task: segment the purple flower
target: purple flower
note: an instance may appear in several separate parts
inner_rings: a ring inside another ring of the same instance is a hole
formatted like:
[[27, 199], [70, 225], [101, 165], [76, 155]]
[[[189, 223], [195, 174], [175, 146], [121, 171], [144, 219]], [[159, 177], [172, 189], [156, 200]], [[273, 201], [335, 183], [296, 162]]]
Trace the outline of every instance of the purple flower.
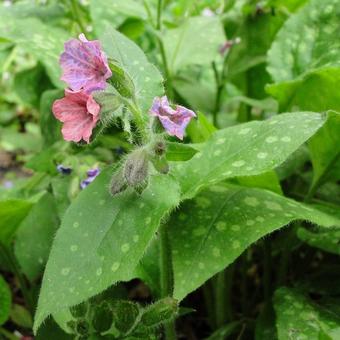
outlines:
[[192, 111], [182, 106], [176, 105], [175, 110], [171, 107], [166, 96], [160, 97], [156, 97], [153, 102], [152, 106], [150, 110], [150, 114], [158, 117], [163, 126], [169, 135], [175, 136], [182, 140], [184, 135], [185, 128], [193, 117], [196, 117], [196, 114]]
[[87, 40], [84, 34], [79, 34], [79, 40], [75, 39], [71, 39], [64, 44], [65, 51], [61, 54], [60, 61], [61, 68], [63, 69], [61, 80], [65, 81], [72, 91], [78, 91], [82, 89], [87, 92], [90, 93], [95, 90], [101, 90], [106, 88], [106, 80], [112, 76], [112, 73], [108, 65], [107, 58], [104, 52], [102, 51], [100, 43], [98, 40], [90, 41]]
[[89, 184], [93, 182], [96, 177], [100, 174], [100, 170], [99, 168], [95, 168], [93, 169], [89, 169], [87, 172], [87, 178], [80, 183], [80, 185], [81, 189], [85, 189]]
[[62, 174], [64, 175], [68, 175], [71, 174], [72, 170], [72, 168], [63, 166], [64, 165], [60, 164], [58, 165], [57, 166], [57, 171]]

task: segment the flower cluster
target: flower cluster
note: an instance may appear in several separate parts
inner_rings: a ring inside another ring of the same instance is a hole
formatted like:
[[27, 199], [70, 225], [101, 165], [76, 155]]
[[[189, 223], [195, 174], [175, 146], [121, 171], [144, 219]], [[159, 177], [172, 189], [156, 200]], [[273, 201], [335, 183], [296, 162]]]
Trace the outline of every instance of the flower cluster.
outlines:
[[68, 87], [65, 91], [65, 97], [54, 102], [52, 110], [56, 118], [63, 123], [62, 133], [65, 140], [77, 142], [83, 140], [89, 143], [92, 132], [99, 119], [100, 107], [95, 101], [92, 95], [93, 91], [106, 89], [106, 80], [111, 77], [112, 73], [108, 65], [106, 56], [102, 50], [99, 41], [88, 41], [82, 33], [78, 39], [71, 39], [65, 43], [65, 49], [60, 58], [60, 64], [63, 72], [61, 79], [67, 83]]
[[[112, 72], [109, 66], [108, 60], [102, 49], [99, 41], [91, 41], [87, 40], [84, 34], [79, 34], [79, 40], [73, 39], [66, 42], [64, 46], [64, 51], [60, 57], [60, 65], [62, 69], [62, 75], [61, 79], [68, 85], [63, 98], [55, 101], [52, 108], [55, 117], [63, 123], [62, 132], [64, 139], [68, 141], [80, 142], [82, 139], [89, 144], [92, 133], [100, 118], [100, 113], [101, 107], [95, 100], [92, 95], [93, 91], [104, 90], [107, 84], [106, 81], [112, 76]], [[171, 107], [166, 96], [154, 98], [150, 111], [150, 115], [158, 117], [161, 123], [169, 135], [183, 139], [185, 129], [192, 117], [196, 116], [194, 112], [182, 106]]]

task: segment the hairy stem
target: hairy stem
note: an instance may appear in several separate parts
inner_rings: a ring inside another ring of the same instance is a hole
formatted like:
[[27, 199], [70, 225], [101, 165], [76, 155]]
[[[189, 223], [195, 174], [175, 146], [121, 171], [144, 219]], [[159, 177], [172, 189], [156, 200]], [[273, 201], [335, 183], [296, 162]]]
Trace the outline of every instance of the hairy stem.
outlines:
[[[161, 297], [165, 297], [172, 296], [173, 292], [173, 282], [172, 259], [172, 255], [168, 235], [167, 224], [162, 224], [159, 230], [160, 238], [160, 258], [161, 280], [160, 284], [161, 288]], [[175, 321], [171, 321], [164, 326], [165, 336], [166, 340], [175, 340], [176, 338]]]

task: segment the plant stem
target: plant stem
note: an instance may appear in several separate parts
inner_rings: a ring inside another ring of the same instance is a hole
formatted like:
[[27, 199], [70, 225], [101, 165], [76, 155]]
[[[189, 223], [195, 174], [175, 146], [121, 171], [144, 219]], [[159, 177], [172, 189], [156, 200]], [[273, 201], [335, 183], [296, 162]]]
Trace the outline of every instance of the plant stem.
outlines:
[[[165, 48], [162, 40], [160, 34], [162, 30], [162, 16], [163, 4], [163, 0], [158, 0], [157, 11], [157, 19], [155, 28], [157, 31], [156, 36], [162, 61], [165, 79], [165, 85], [167, 93], [169, 97], [169, 98], [173, 99], [174, 95], [174, 90], [173, 90], [171, 73], [170, 72], [168, 62], [166, 55]], [[144, 4], [147, 9], [148, 5], [144, 3]]]
[[271, 247], [270, 243], [268, 239], [264, 239], [263, 242], [263, 279], [264, 297], [266, 302], [269, 302], [271, 297]]
[[162, 29], [162, 14], [163, 4], [163, 0], [158, 0], [157, 13], [157, 18], [156, 29], [159, 31], [163, 30]]
[[[220, 110], [221, 98], [224, 86], [223, 81], [221, 81], [217, 68], [216, 63], [214, 62], [212, 62], [212, 66], [214, 73], [215, 80], [216, 86], [216, 94], [214, 107], [213, 112], [213, 125], [216, 127], [218, 127], [217, 115]], [[223, 76], [224, 71], [223, 69], [222, 76]]]
[[20, 286], [21, 291], [27, 306], [30, 311], [33, 312], [34, 308], [33, 309], [34, 306], [31, 294], [30, 294], [28, 286], [25, 278], [22, 272], [12, 251], [9, 247], [0, 242], [0, 252], [1, 256], [6, 262], [17, 278]]
[[232, 283], [233, 273], [233, 268], [232, 264], [231, 266], [217, 274], [216, 278], [215, 295], [215, 314], [216, 326], [217, 328], [221, 327], [225, 324], [232, 319], [231, 302], [231, 295], [230, 295]]
[[[172, 256], [171, 249], [168, 236], [167, 224], [162, 224], [159, 230], [160, 238], [160, 267], [161, 273], [160, 277], [161, 281], [160, 283], [161, 289], [161, 298], [172, 296], [173, 292], [173, 281], [172, 260]], [[165, 336], [166, 340], [175, 340], [176, 338], [175, 321], [172, 320], [164, 326]]]

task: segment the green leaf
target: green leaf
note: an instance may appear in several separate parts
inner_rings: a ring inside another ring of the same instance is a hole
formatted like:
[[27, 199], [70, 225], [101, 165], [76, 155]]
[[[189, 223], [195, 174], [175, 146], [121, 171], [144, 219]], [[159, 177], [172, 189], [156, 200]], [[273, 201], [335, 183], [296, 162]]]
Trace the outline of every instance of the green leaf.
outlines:
[[246, 188], [237, 186], [223, 186], [211, 186], [209, 191], [204, 191], [193, 200], [183, 204], [181, 210], [169, 221], [173, 255], [174, 275], [174, 297], [181, 300], [188, 294], [198, 288], [201, 284], [233, 262], [246, 248], [262, 237], [296, 220], [307, 220], [325, 227], [340, 225], [340, 220], [332, 216], [305, 205], [266, 190]]
[[15, 233], [21, 222], [27, 215], [32, 207], [33, 203], [29, 201], [23, 200], [6, 200], [4, 201], [0, 201], [0, 241], [5, 244], [9, 244], [11, 241]]
[[135, 95], [137, 102], [144, 112], [146, 118], [147, 116], [147, 112], [150, 108], [154, 97], [163, 94], [163, 89], [162, 82], [163, 80], [161, 75], [155, 66], [149, 63], [143, 51], [133, 42], [120, 33], [108, 25], [105, 32], [100, 38], [103, 48], [108, 56], [118, 62], [120, 65], [132, 80], [135, 88]]
[[204, 339], [207, 340], [219, 340], [228, 338], [229, 336], [235, 332], [240, 327], [241, 323], [240, 321], [235, 321], [225, 325], [218, 329], [212, 334], [208, 337]]
[[113, 0], [109, 2], [102, 0], [90, 0], [90, 13], [94, 26], [94, 28], [97, 34], [100, 35], [105, 31], [108, 24], [118, 27], [125, 21], [126, 17], [139, 18], [145, 20], [147, 16], [146, 10], [140, 1], [130, 0]]
[[20, 19], [9, 16], [0, 22], [0, 37], [8, 39], [12, 41], [22, 48], [27, 52], [31, 54], [45, 66], [48, 74], [54, 84], [58, 87], [64, 87], [65, 84], [60, 81], [60, 68], [58, 67], [59, 55], [62, 54], [64, 42], [70, 38], [66, 32], [56, 27], [53, 28], [53, 34], [51, 34], [51, 27], [34, 18]]
[[187, 132], [191, 139], [194, 143], [198, 143], [203, 142], [210, 138], [213, 133], [217, 130], [214, 125], [210, 122], [204, 114], [198, 111], [197, 115], [197, 119], [191, 121], [187, 129]]
[[319, 230], [315, 232], [309, 230], [304, 228], [300, 228], [297, 232], [298, 237], [303, 241], [310, 245], [310, 246], [315, 247], [334, 254], [340, 255], [340, 228], [335, 228], [328, 230]]
[[61, 140], [61, 125], [58, 121], [54, 116], [52, 112], [52, 105], [55, 100], [64, 97], [64, 91], [56, 89], [58, 90], [48, 90], [43, 93], [40, 100], [40, 126], [44, 142], [44, 146], [50, 146], [55, 142]]
[[145, 253], [135, 269], [134, 278], [140, 278], [143, 282], [147, 284], [151, 291], [154, 298], [160, 297], [160, 290], [161, 292], [159, 276], [160, 278], [159, 256], [160, 258], [159, 247], [159, 237], [155, 237], [149, 245]]
[[197, 152], [198, 151], [190, 146], [191, 145], [180, 143], [172, 142], [168, 142], [167, 144], [166, 155], [166, 159], [169, 161], [186, 161], [192, 158]]
[[334, 85], [339, 82], [340, 72], [340, 45], [338, 37], [338, 31], [340, 27], [340, 0], [311, 0], [306, 6], [288, 19], [278, 34], [268, 54], [268, 70], [276, 84], [268, 86], [268, 92], [279, 100], [282, 111], [296, 106], [301, 110], [308, 110], [312, 107], [317, 111], [331, 109], [340, 110], [339, 101], [340, 96]]
[[35, 338], [37, 340], [47, 340], [45, 339], [52, 340], [73, 340], [75, 336], [72, 336], [64, 332], [56, 323], [51, 317], [50, 319], [46, 320], [46, 321], [39, 330]]
[[17, 94], [22, 102], [28, 105], [33, 106], [37, 109], [39, 106], [40, 96], [42, 95], [43, 91], [47, 89], [52, 87], [49, 78], [46, 76], [45, 69], [39, 64], [33, 68], [25, 70], [15, 74], [14, 81], [14, 90]]
[[340, 160], [340, 114], [335, 112], [329, 112], [327, 121], [323, 127], [313, 136], [308, 144], [311, 156], [313, 167], [313, 180], [310, 191], [313, 192], [331, 176], [328, 175], [333, 175], [333, 179], [336, 180], [340, 178], [340, 173], [333, 170], [335, 166]]
[[27, 309], [22, 306], [18, 304], [14, 304], [11, 310], [10, 315], [12, 321], [17, 325], [21, 327], [28, 328], [32, 328], [33, 322], [31, 315]]
[[334, 313], [331, 309], [325, 307], [317, 304], [295, 290], [283, 287], [279, 289], [275, 292], [274, 303], [277, 319], [276, 323], [277, 327], [279, 340], [302, 339], [310, 340], [331, 339], [337, 339], [335, 333], [339, 335], [340, 327], [340, 317]]
[[16, 240], [14, 248], [16, 257], [24, 273], [30, 280], [34, 280], [44, 269], [50, 250], [55, 233], [59, 225], [59, 221], [53, 196], [50, 194], [45, 194], [33, 207], [26, 218], [22, 221], [16, 234]]
[[86, 189], [82, 191], [68, 209], [55, 238], [45, 272], [35, 322], [35, 331], [48, 315], [70, 306], [75, 305], [102, 291], [115, 282], [130, 279], [136, 266], [141, 258], [159, 225], [160, 221], [167, 212], [179, 203], [179, 187], [171, 177], [163, 175], [156, 175], [150, 177], [148, 186], [140, 196], [131, 189], [112, 197], [108, 193], [107, 187], [112, 175], [112, 169], [107, 169]]
[[324, 123], [324, 118], [318, 113], [292, 113], [282, 114], [265, 121], [255, 121], [235, 126], [217, 131], [203, 146], [200, 152], [188, 161], [180, 164], [173, 164], [172, 174], [179, 180], [182, 190], [183, 199], [193, 197], [201, 189], [228, 178], [244, 176], [255, 176], [270, 171], [279, 165], [300, 146], [310, 138]]
[[2, 276], [0, 274], [0, 325], [4, 324], [7, 320], [9, 317], [11, 306], [12, 300], [10, 288]]
[[[192, 17], [187, 19], [180, 27], [166, 31], [163, 35], [163, 40], [167, 57], [168, 63], [171, 73], [175, 74], [180, 69], [188, 65], [203, 65], [208, 64], [211, 62], [218, 56], [219, 48], [225, 40], [225, 37], [222, 25], [218, 17]], [[203, 40], [205, 44], [201, 44]]]
[[237, 177], [236, 179], [237, 183], [243, 186], [260, 188], [269, 190], [282, 195], [282, 191], [278, 177], [275, 171], [270, 171], [259, 175], [253, 176]]

